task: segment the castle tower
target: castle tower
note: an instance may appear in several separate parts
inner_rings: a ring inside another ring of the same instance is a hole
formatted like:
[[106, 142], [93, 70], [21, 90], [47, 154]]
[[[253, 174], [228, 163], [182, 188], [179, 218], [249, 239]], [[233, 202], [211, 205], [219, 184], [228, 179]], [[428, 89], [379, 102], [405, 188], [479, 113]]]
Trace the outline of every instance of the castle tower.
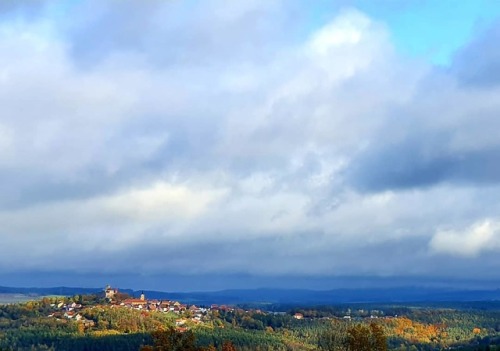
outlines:
[[119, 293], [118, 292], [118, 290], [113, 288], [109, 285], [107, 285], [104, 290], [105, 292], [105, 297], [110, 299], [114, 298], [115, 294]]

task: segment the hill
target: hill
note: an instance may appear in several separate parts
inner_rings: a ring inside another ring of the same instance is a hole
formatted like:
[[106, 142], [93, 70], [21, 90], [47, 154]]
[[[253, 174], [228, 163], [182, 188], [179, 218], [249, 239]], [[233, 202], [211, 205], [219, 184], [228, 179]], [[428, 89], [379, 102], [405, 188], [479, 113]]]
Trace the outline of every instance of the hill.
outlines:
[[[500, 290], [462, 290], [416, 287], [403, 287], [405, 288], [371, 289], [344, 289], [326, 290], [288, 289], [254, 289], [226, 290], [211, 292], [167, 292], [144, 290], [145, 294], [150, 298], [159, 299], [171, 299], [203, 305], [218, 304], [264, 303], [281, 304], [298, 304], [309, 305], [330, 304], [363, 303], [447, 302], [500, 301]], [[0, 287], [0, 294], [20, 294], [36, 296], [59, 295], [70, 296], [80, 294], [89, 294], [102, 292], [103, 288], [63, 287], [40, 288], [34, 287], [27, 288], [5, 287]], [[119, 290], [132, 296], [139, 296], [142, 291], [129, 289], [121, 289]]]

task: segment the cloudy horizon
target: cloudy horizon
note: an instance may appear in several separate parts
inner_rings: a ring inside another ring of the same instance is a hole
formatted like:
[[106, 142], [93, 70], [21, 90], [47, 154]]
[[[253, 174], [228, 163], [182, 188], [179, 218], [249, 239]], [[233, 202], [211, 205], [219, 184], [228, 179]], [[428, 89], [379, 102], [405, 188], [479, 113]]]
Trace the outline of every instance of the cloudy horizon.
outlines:
[[[91, 0], [70, 2], [22, 1], [0, 3], [0, 174], [2, 178], [0, 204], [0, 285], [37, 285], [98, 286], [108, 282], [134, 288], [166, 289], [173, 284], [157, 282], [154, 277], [176, 277], [175, 290], [200, 289], [212, 279], [220, 279], [209, 289], [253, 286], [328, 287], [346, 277], [369, 281], [428, 282], [500, 288], [500, 203], [500, 60], [500, 6], [492, 2], [466, 1], [450, 9], [431, 1], [413, 1], [390, 6], [382, 1], [319, 1], [313, 4], [299, 1], [138, 1], [104, 2]], [[205, 277], [200, 284], [189, 284], [190, 277]]]

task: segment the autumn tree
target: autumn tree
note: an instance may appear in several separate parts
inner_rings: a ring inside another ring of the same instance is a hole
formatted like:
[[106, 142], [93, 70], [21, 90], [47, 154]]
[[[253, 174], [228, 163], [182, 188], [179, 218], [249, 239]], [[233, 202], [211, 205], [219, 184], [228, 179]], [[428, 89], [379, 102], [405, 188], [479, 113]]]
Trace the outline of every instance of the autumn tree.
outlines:
[[222, 347], [222, 351], [236, 351], [236, 349], [232, 342], [230, 341], [224, 341]]

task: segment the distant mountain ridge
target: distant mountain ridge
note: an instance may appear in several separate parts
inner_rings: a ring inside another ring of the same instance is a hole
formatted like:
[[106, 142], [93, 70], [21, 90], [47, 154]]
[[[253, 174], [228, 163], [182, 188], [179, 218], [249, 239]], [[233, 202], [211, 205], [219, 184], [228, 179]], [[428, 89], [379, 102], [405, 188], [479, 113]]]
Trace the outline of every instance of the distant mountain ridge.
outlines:
[[[206, 305], [215, 304], [233, 304], [256, 303], [285, 304], [316, 304], [372, 303], [413, 302], [440, 302], [455, 301], [459, 302], [482, 301], [500, 301], [500, 289], [492, 290], [467, 290], [414, 287], [405, 287], [403, 288], [340, 289], [328, 290], [286, 289], [254, 289], [226, 290], [211, 292], [166, 292], [143, 290], [147, 297], [153, 299], [164, 299], [177, 300], [189, 303]], [[90, 294], [103, 292], [103, 288], [63, 287], [56, 287], [42, 288], [34, 287], [28, 288], [0, 287], [0, 293], [7, 294], [12, 294], [16, 293], [36, 296], [51, 295], [61, 295], [70, 296], [80, 294]], [[135, 296], [139, 296], [142, 290], [123, 289], [119, 291]]]
[[97, 293], [103, 291], [103, 289], [95, 288], [71, 287], [50, 287], [46, 288], [34, 287], [8, 287], [0, 286], [0, 294], [15, 294], [36, 295], [61, 295], [66, 296], [78, 294], [90, 294]]

